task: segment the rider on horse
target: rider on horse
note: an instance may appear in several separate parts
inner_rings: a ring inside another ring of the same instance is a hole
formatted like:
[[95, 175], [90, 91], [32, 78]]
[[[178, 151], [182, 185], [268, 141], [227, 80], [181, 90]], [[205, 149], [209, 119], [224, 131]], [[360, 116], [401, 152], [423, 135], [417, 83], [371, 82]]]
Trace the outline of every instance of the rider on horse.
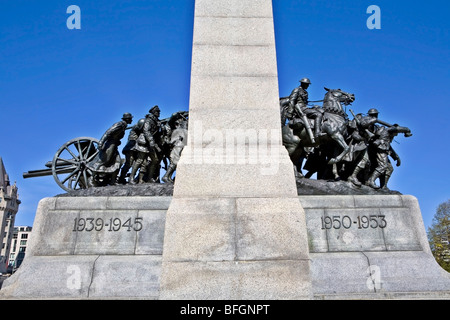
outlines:
[[[319, 138], [321, 131], [321, 126], [323, 115], [323, 109], [316, 107], [310, 108], [306, 105], [308, 105], [308, 94], [307, 89], [311, 83], [308, 78], [304, 78], [300, 80], [300, 85], [292, 91], [289, 97], [289, 104], [286, 113], [286, 117], [290, 120], [290, 124], [294, 124], [300, 122], [305, 126], [309, 134], [311, 139], [314, 144], [314, 138]], [[310, 125], [306, 118], [314, 119], [314, 136], [312, 136], [311, 131]]]

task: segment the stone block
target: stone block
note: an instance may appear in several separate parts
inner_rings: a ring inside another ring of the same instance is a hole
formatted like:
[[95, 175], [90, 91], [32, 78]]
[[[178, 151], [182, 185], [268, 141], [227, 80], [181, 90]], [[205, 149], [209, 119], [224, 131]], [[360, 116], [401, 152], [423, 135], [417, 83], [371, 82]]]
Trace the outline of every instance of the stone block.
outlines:
[[233, 260], [235, 256], [235, 201], [231, 198], [221, 198], [217, 199], [211, 198], [192, 198], [177, 201], [173, 201], [167, 213], [166, 230], [176, 230], [176, 232], [166, 232], [164, 246], [164, 255], [167, 260], [174, 261], [184, 261], [188, 260], [210, 261]]
[[373, 270], [373, 279], [376, 285], [376, 292], [429, 292], [450, 291], [450, 274], [441, 268], [432, 256], [422, 251], [393, 251], [389, 252], [367, 252], [366, 256]]
[[15, 274], [5, 281], [0, 292], [0, 298], [15, 299], [80, 299], [87, 298], [91, 281], [93, 267], [97, 256], [93, 255], [87, 256], [27, 256], [23, 263]]
[[417, 231], [418, 227], [415, 223], [413, 216], [420, 213], [420, 211], [416, 213], [412, 212], [407, 208], [388, 208], [384, 207], [379, 209], [381, 214], [386, 216], [386, 219], [389, 219], [389, 226], [384, 229], [384, 237], [387, 250], [391, 251], [396, 250], [400, 251], [405, 250], [422, 251], [420, 236]]
[[[62, 200], [58, 198], [49, 198], [41, 200], [37, 211], [29, 248], [27, 255], [66, 255], [105, 254], [162, 254], [165, 218], [165, 214], [172, 197], [116, 197], [106, 198], [100, 197], [100, 206], [94, 197], [73, 197]], [[98, 210], [99, 206], [108, 209]]]
[[361, 252], [340, 252], [338, 253], [310, 253], [311, 261], [311, 277], [313, 292], [316, 296], [320, 294], [353, 293], [373, 293], [375, 292], [371, 285], [367, 286], [367, 282], [370, 277], [369, 263], [366, 256]]
[[74, 231], [77, 235], [74, 253], [79, 255], [88, 254], [108, 254], [112, 255], [123, 254], [134, 254], [137, 234], [136, 228], [141, 226], [136, 224], [137, 210], [105, 210], [101, 211], [95, 210], [81, 211], [76, 226]]
[[366, 208], [364, 207], [375, 208], [386, 207], [391, 208], [402, 207], [404, 206], [401, 195], [391, 195], [387, 196], [383, 195], [359, 195], [354, 197], [354, 206], [358, 208]]
[[[227, 110], [229, 114], [239, 110], [254, 110], [259, 113], [262, 109], [268, 108], [279, 111], [279, 102], [277, 98], [279, 96], [277, 78], [275, 77], [235, 77], [219, 76], [193, 75], [191, 78], [191, 90], [195, 92], [203, 92], [203, 94], [192, 94], [190, 97], [190, 110], [203, 110], [206, 108], [211, 111], [212, 109]], [[261, 91], [258, 95], [253, 94], [255, 90]], [[240, 127], [243, 129], [248, 127]]]
[[272, 4], [264, 0], [252, 0], [252, 2], [237, 0], [229, 0], [225, 1], [221, 0], [196, 0], [195, 15], [196, 17], [207, 16], [241, 17], [268, 17], [272, 18]]
[[84, 201], [80, 201], [80, 199], [76, 197], [57, 197], [56, 202], [55, 209], [66, 210], [103, 210], [107, 209], [107, 205], [108, 197], [84, 197]]
[[232, 46], [261, 46], [272, 45], [274, 42], [274, 35], [271, 29], [273, 22], [271, 18], [252, 17], [245, 19], [230, 17], [209, 16], [205, 17], [200, 16], [196, 18], [195, 25], [196, 23], [193, 41], [193, 45], [209, 45]]
[[[422, 250], [427, 253], [431, 255], [431, 251], [427, 236], [426, 231], [423, 220], [421, 214], [410, 214], [412, 220], [415, 227], [415, 232], [419, 240]], [[421, 211], [417, 198], [411, 195], [403, 195], [402, 198], [403, 203], [410, 213], [420, 213]]]
[[89, 289], [89, 297], [94, 299], [97, 298], [107, 298], [112, 299], [116, 298], [125, 299], [158, 299], [159, 295], [159, 288], [161, 265], [161, 255], [151, 256], [152, 255], [138, 256], [115, 255], [113, 256], [101, 256], [96, 260], [92, 278], [92, 282]]
[[305, 210], [311, 208], [354, 208], [355, 204], [353, 196], [341, 195], [329, 195], [325, 196], [319, 195], [309, 195], [307, 196], [300, 196], [299, 198], [302, 206]]
[[305, 211], [305, 217], [306, 223], [308, 227], [307, 230], [308, 240], [309, 252], [328, 252], [329, 248], [327, 238], [327, 230], [323, 227], [321, 217], [323, 217], [325, 212], [323, 208], [310, 208]]
[[135, 254], [140, 255], [144, 254], [147, 255], [162, 255], [164, 240], [165, 221], [168, 205], [165, 210], [139, 210], [137, 217], [142, 219], [139, 220], [146, 223], [142, 223], [142, 229], [137, 233], [137, 237], [135, 249]]
[[213, 300], [265, 300], [280, 299], [284, 300], [309, 299], [311, 290], [309, 279], [309, 261], [295, 261], [277, 260], [279, 261], [213, 262], [168, 262], [162, 269], [161, 299], [168, 300], [174, 299]]
[[321, 219], [322, 228], [326, 230], [327, 234], [328, 248], [329, 251], [354, 251], [377, 250], [386, 250], [384, 239], [383, 230], [380, 226], [385, 223], [379, 217], [377, 210], [364, 208], [342, 209], [337, 208], [333, 209], [325, 209], [324, 215]]
[[423, 226], [420, 210], [413, 210], [409, 207], [404, 207], [403, 196], [394, 195], [384, 196], [358, 196], [300, 196], [299, 198], [305, 210], [311, 252], [383, 251], [404, 251], [408, 250], [417, 251], [425, 250], [429, 253], [429, 246], [426, 240], [426, 235], [422, 232]]
[[214, 76], [242, 77], [277, 77], [276, 60], [275, 46], [228, 46], [206, 45], [193, 45], [193, 55], [195, 58], [192, 62], [191, 74], [197, 76], [201, 75]]
[[131, 197], [108, 197], [106, 205], [108, 207], [105, 209], [118, 210], [167, 210], [170, 204], [171, 197], [161, 196], [152, 196], [151, 198], [143, 196], [133, 196]]
[[60, 209], [54, 210], [57, 198], [45, 198], [40, 201], [37, 209], [32, 233], [29, 240], [29, 246], [27, 250], [27, 256], [38, 255], [62, 255], [73, 254], [76, 240], [76, 233], [72, 231], [74, 220], [79, 216], [79, 210], [71, 209], [64, 210]]
[[297, 198], [238, 198], [236, 201], [236, 243], [237, 249], [236, 256], [236, 260], [291, 260], [308, 259], [308, 246], [306, 237], [304, 233], [305, 227], [304, 213], [299, 203]]
[[[177, 174], [177, 186], [174, 190], [174, 195], [178, 197], [216, 197], [220, 196], [229, 197], [237, 197], [241, 196], [248, 197], [296, 197], [295, 180], [282, 180], [277, 177], [281, 175], [293, 175], [293, 166], [286, 154], [286, 150], [280, 150], [281, 154], [275, 154], [271, 157], [267, 158], [261, 157], [255, 160], [251, 163], [247, 162], [242, 164], [232, 162], [228, 164], [226, 155], [217, 159], [213, 162], [210, 156], [203, 154], [191, 149], [185, 149], [182, 157], [178, 165]], [[259, 179], [259, 183], [254, 183], [255, 179]], [[195, 185], [195, 189], [190, 185]]]

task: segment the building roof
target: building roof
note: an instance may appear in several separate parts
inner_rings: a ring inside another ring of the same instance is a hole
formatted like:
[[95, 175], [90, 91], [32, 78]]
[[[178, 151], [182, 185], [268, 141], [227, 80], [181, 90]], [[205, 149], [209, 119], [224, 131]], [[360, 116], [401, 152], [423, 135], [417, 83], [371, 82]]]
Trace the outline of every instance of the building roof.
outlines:
[[3, 187], [6, 191], [7, 185], [8, 187], [10, 183], [9, 178], [9, 177], [4, 166], [4, 164], [1, 156], [0, 159], [0, 188]]

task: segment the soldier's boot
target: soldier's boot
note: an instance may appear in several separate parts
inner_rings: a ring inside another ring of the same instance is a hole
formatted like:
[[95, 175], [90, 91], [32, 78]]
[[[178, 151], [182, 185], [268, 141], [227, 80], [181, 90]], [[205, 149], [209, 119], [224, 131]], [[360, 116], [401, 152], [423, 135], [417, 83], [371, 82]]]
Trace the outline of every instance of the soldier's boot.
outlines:
[[158, 167], [153, 164], [151, 164], [148, 169], [148, 180], [150, 183], [154, 183], [157, 181], [153, 178], [154, 176], [157, 168]]
[[382, 173], [377, 170], [375, 170], [369, 178], [366, 184], [370, 187], [375, 189], [379, 189], [379, 188], [375, 183], [375, 181], [381, 174]]
[[109, 185], [117, 185], [118, 183], [117, 181], [118, 171], [116, 171], [112, 173], [110, 178]]
[[326, 135], [326, 133], [322, 132], [322, 126], [321, 128], [322, 120], [322, 115], [318, 115], [314, 120], [314, 137], [317, 138], [321, 137]]
[[145, 183], [144, 176], [145, 176], [145, 172], [140, 171], [138, 179], [138, 183], [140, 184]]
[[171, 177], [173, 173], [175, 170], [175, 166], [171, 164], [170, 164], [165, 174], [162, 178], [162, 181], [166, 183], [172, 183], [174, 182]]
[[382, 187], [380, 188], [383, 189], [388, 189], [387, 186], [387, 184], [390, 178], [391, 174], [387, 173], [385, 175], [384, 183]]
[[129, 177], [129, 183], [134, 185], [134, 184], [138, 183], [135, 180], [136, 173], [140, 165], [140, 163], [135, 162], [132, 167], [132, 170]]
[[126, 176], [128, 172], [129, 168], [128, 166], [124, 165], [121, 170], [120, 175], [118, 181], [118, 183], [122, 184], [126, 184]]
[[359, 187], [360, 186], [363, 184], [358, 180], [357, 176], [360, 171], [362, 168], [358, 166], [357, 166], [353, 172], [352, 175], [349, 176], [347, 180], [348, 181]]

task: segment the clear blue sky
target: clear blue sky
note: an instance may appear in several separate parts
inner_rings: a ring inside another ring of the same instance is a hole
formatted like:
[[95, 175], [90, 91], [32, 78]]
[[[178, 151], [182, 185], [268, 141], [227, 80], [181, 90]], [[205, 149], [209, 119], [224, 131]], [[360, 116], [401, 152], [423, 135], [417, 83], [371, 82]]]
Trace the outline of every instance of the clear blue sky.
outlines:
[[[23, 179], [22, 172], [43, 168], [62, 144], [75, 137], [88, 136], [99, 138], [110, 125], [119, 120], [124, 112], [130, 112], [140, 119], [155, 103], [161, 107], [163, 119], [175, 111], [188, 109], [194, 0], [105, 1], [66, 0], [0, 0], [0, 154], [12, 181], [17, 181], [22, 202], [15, 225], [32, 225], [39, 199], [63, 193], [51, 177]], [[410, 127], [413, 133], [411, 138], [397, 137], [394, 147], [402, 159], [402, 165], [395, 169], [389, 187], [418, 198], [426, 226], [430, 225], [437, 206], [450, 198], [449, 140], [450, 30], [450, 3], [443, 0], [418, 1], [350, 0], [273, 0], [280, 96], [287, 96], [303, 76], [311, 79], [310, 100], [323, 99], [324, 86], [354, 93], [357, 98], [352, 107], [357, 112], [365, 112], [372, 107], [379, 109], [381, 120]], [[81, 30], [68, 30], [66, 8], [73, 3], [81, 8]], [[365, 24], [369, 16], [365, 11], [370, 4], [381, 8], [381, 29], [369, 30]]]

